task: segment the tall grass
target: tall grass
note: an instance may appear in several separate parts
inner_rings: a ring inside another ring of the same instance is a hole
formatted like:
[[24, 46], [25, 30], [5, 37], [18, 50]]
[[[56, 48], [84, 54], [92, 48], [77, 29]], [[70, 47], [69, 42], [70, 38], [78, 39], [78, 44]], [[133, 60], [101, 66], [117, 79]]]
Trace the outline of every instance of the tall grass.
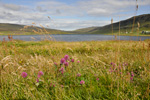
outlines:
[[[106, 41], [96, 42], [92, 41], [88, 42], [70, 42], [72, 43], [64, 42], [41, 41], [39, 42], [28, 42], [14, 41], [14, 43], [10, 42], [5, 43], [5, 45], [0, 44], [0, 70], [1, 74], [0, 93], [0, 99], [49, 99], [62, 99], [66, 100], [71, 99], [115, 99], [149, 99], [149, 85], [150, 77], [149, 70], [150, 70], [149, 41], [138, 42], [138, 41], [133, 42], [127, 41], [120, 41], [120, 48], [117, 41]], [[67, 53], [69, 56], [69, 65], [65, 67], [65, 65], [60, 65], [60, 61]], [[45, 74], [39, 78], [39, 82], [35, 81], [37, 80], [39, 71], [41, 71]], [[118, 47], [120, 51], [117, 57], [118, 61], [116, 63], [115, 60], [116, 50], [118, 53]], [[22, 72], [26, 72], [28, 74], [26, 78], [21, 77]], [[62, 66], [66, 69], [63, 74], [59, 71]], [[86, 84], [80, 84], [82, 79]], [[74, 59], [74, 62], [71, 62], [71, 59]], [[79, 73], [82, 76], [78, 76]], [[144, 42], [144, 47], [142, 46]]]
[[[73, 42], [62, 42], [52, 41], [44, 40], [46, 41], [33, 42], [17, 41], [13, 40], [12, 36], [8, 36], [9, 41], [5, 41], [5, 38], [0, 44], [0, 99], [4, 100], [11, 99], [22, 99], [26, 100], [35, 99], [50, 100], [48, 99], [57, 100], [83, 100], [94, 100], [98, 99], [119, 100], [125, 100], [123, 99], [132, 100], [137, 100], [142, 99], [146, 100], [150, 99], [150, 93], [149, 89], [150, 83], [150, 40], [142, 41], [120, 41], [120, 21], [119, 23], [119, 41], [116, 40], [116, 34], [115, 37], [115, 41], [105, 41]], [[41, 25], [42, 29], [37, 29], [32, 31], [38, 34], [47, 33], [46, 29]], [[111, 20], [112, 28], [112, 36], [113, 34], [113, 19]], [[29, 28], [29, 26], [25, 26], [23, 30]], [[134, 23], [135, 17], [132, 24], [134, 28]], [[138, 22], [138, 28], [141, 26]], [[48, 37], [51, 38], [53, 41], [53, 37]]]

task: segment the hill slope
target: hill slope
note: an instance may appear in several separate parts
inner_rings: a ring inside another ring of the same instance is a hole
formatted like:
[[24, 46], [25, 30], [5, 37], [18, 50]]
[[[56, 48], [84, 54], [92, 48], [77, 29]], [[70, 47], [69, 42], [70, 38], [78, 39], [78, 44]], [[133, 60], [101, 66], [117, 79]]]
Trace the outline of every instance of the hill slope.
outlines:
[[[0, 35], [6, 35], [10, 34], [15, 35], [25, 35], [42, 34], [68, 34], [72, 33], [77, 34], [111, 34], [112, 32], [112, 26], [111, 24], [101, 27], [92, 27], [84, 28], [73, 31], [63, 31], [59, 30], [51, 29], [40, 27], [28, 26], [15, 24], [1, 23], [0, 24]], [[137, 22], [141, 23], [140, 24], [140, 28], [139, 32], [140, 34], [142, 30], [147, 31], [147, 30], [150, 31], [150, 14], [144, 14], [146, 15], [142, 15], [136, 16], [135, 22], [134, 29], [133, 33], [136, 33], [137, 31]], [[120, 30], [122, 34], [129, 33], [131, 32], [132, 28], [133, 21], [134, 17], [121, 21], [120, 22], [120, 29], [122, 30]], [[118, 33], [119, 29], [119, 22], [115, 23], [113, 23], [113, 31], [114, 33]]]
[[52, 29], [50, 29], [42, 27], [36, 27], [32, 25], [30, 26], [21, 25], [15, 24], [4, 23], [0, 23], [0, 34], [2, 35], [6, 35], [10, 34], [15, 35], [24, 35], [39, 34], [69, 34], [69, 33], [64, 31]]
[[[110, 34], [112, 31], [112, 25], [110, 24], [102, 27], [92, 27], [80, 29], [73, 31], [75, 33], [80, 33], [85, 34], [83, 33], [90, 34]], [[137, 30], [137, 22], [141, 23], [140, 24], [140, 29], [139, 33], [140, 32], [143, 30], [150, 30], [150, 14], [144, 14], [146, 15], [142, 15], [136, 16], [135, 20], [134, 31], [135, 33]], [[120, 25], [121, 33], [130, 33], [132, 29], [132, 26], [134, 17], [130, 18], [126, 20], [120, 21]], [[119, 22], [115, 23], [113, 23], [113, 29], [114, 33], [117, 33], [119, 30]]]

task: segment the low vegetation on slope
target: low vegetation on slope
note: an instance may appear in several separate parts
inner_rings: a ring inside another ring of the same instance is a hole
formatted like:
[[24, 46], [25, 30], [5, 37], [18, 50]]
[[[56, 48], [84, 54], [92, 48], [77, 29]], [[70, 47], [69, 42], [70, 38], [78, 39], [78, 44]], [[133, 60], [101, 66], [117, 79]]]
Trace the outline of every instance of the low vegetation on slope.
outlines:
[[[66, 31], [52, 29], [42, 27], [44, 26], [38, 27], [32, 26], [35, 24], [33, 24], [30, 26], [26, 26], [22, 25], [12, 24], [0, 23], [0, 35], [24, 35], [45, 34], [111, 34], [112, 32], [112, 25], [110, 24], [102, 27], [92, 27], [80, 29], [73, 31]], [[120, 29], [121, 35], [141, 35], [142, 31], [150, 31], [150, 14], [144, 14], [146, 15], [142, 15], [136, 16], [135, 21], [133, 33], [130, 32], [132, 32], [132, 28], [134, 17], [130, 18], [126, 20], [120, 21]], [[119, 32], [119, 22], [115, 23], [113, 23], [113, 30], [114, 34], [118, 34]], [[140, 25], [139, 30], [137, 30], [138, 26], [137, 23], [141, 24]], [[111, 21], [109, 22], [111, 23]]]
[[[133, 34], [141, 34], [142, 31], [150, 31], [150, 14], [146, 14], [144, 15], [140, 15], [135, 17], [135, 22], [134, 27]], [[75, 33], [81, 33], [96, 34], [111, 34], [112, 32], [112, 24], [107, 25], [102, 27], [93, 27], [82, 29], [76, 30]], [[120, 28], [121, 34], [126, 34], [130, 35], [132, 30], [133, 23], [134, 17], [133, 17], [131, 18], [130, 18], [126, 20], [120, 21]], [[113, 31], [115, 34], [119, 32], [119, 22], [115, 23], [113, 23]], [[140, 24], [139, 31], [137, 30], [138, 26], [137, 22], [138, 23]]]
[[69, 34], [69, 32], [67, 32], [59, 30], [44, 28], [41, 24], [41, 27], [32, 26], [35, 24], [28, 26], [15, 24], [1, 23], [0, 24], [0, 35], [33, 35], [37, 34], [35, 35], [46, 34]]

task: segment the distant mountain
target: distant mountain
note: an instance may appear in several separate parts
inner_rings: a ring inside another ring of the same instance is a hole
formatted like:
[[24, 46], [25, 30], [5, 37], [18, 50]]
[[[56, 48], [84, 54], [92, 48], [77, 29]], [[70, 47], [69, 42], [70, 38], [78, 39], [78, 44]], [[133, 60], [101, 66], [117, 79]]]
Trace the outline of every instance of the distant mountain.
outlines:
[[69, 33], [65, 31], [58, 30], [46, 28], [42, 27], [44, 26], [39, 27], [33, 26], [34, 25], [28, 26], [16, 24], [2, 23], [0, 23], [0, 34], [5, 35], [11, 34], [12, 35], [25, 35], [40, 34], [69, 34]]
[[[51, 29], [42, 27], [42, 26], [40, 27], [32, 26], [33, 25], [29, 26], [21, 25], [17, 24], [1, 23], [0, 24], [0, 34], [3, 35], [9, 35], [7, 34], [16, 35], [25, 35], [42, 34], [72, 34], [70, 33], [75, 34], [111, 34], [112, 32], [112, 25], [110, 24], [105, 26], [99, 27], [92, 27], [84, 28], [73, 31], [66, 31]], [[143, 14], [145, 15], [140, 15], [135, 17], [135, 22], [134, 27], [133, 34], [136, 33], [137, 33], [137, 24], [139, 21], [140, 25], [140, 28], [139, 33], [141, 33], [141, 31], [150, 31], [150, 14]], [[124, 20], [120, 21], [120, 30], [121, 34], [125, 34], [126, 32], [126, 34], [131, 32], [133, 23], [134, 17]], [[113, 23], [113, 30], [114, 34], [117, 34], [119, 31], [119, 22], [115, 22], [117, 23]]]
[[[73, 33], [78, 33], [83, 34], [87, 33], [85, 34], [111, 34], [112, 32], [112, 25], [110, 24], [105, 26], [99, 27], [94, 27], [84, 28], [73, 31]], [[150, 14], [143, 14], [145, 15], [140, 15], [135, 17], [135, 21], [133, 33], [136, 33], [137, 31], [137, 26], [138, 28], [137, 24], [139, 21], [140, 25], [140, 29], [139, 27], [140, 31], [139, 30], [140, 34], [142, 30], [143, 31], [144, 29], [144, 31], [149, 30], [150, 32]], [[122, 34], [125, 33], [130, 33], [132, 30], [132, 28], [134, 17], [121, 21], [120, 22], [120, 30]], [[113, 23], [113, 31], [114, 33], [118, 33], [119, 31], [119, 22], [115, 22], [117, 23]], [[111, 24], [111, 21], [110, 22]]]

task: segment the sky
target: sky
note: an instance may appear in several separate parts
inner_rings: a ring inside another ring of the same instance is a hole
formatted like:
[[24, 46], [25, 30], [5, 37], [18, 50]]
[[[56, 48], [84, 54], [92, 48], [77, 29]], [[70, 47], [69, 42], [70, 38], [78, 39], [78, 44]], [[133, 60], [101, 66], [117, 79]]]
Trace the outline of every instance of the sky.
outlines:
[[53, 29], [66, 30], [74, 30], [82, 28], [98, 26], [103, 26], [111, 23], [111, 19], [113, 18], [114, 22], [117, 22], [121, 20], [124, 20], [136, 15], [146, 14], [150, 14], [150, 0], [137, 0], [138, 8], [137, 12], [136, 9], [136, 0], [0, 0], [0, 23], [9, 23], [27, 25], [32, 25], [39, 26], [41, 25], [45, 27]]

